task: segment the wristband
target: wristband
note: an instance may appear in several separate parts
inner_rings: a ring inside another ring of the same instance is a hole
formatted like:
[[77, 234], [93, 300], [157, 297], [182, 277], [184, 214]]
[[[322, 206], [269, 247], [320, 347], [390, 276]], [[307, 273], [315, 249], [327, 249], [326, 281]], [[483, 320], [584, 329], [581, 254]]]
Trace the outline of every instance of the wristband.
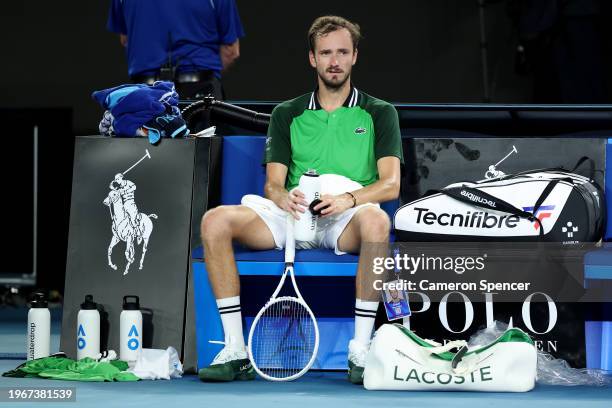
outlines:
[[346, 194], [350, 195], [351, 199], [352, 197], [353, 203], [353, 204], [351, 208], [352, 208], [356, 207], [357, 203], [356, 197], [350, 192], [346, 192]]

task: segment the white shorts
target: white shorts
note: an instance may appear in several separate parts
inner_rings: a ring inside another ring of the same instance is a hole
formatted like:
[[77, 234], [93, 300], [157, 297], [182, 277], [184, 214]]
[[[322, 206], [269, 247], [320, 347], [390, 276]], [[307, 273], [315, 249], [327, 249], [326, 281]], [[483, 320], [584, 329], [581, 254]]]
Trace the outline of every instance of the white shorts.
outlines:
[[[325, 218], [319, 218], [317, 222], [317, 228], [315, 240], [311, 241], [296, 241], [296, 248], [301, 249], [325, 248], [332, 249], [338, 255], [342, 255], [346, 253], [338, 249], [338, 239], [356, 212], [360, 209], [369, 206], [374, 206], [379, 207], [379, 204], [367, 203], [347, 210], [340, 214]], [[256, 195], [246, 195], [241, 199], [241, 204], [254, 210], [264, 222], [272, 233], [275, 242], [276, 248], [280, 250], [284, 248], [286, 237], [286, 217], [287, 213], [270, 200]]]

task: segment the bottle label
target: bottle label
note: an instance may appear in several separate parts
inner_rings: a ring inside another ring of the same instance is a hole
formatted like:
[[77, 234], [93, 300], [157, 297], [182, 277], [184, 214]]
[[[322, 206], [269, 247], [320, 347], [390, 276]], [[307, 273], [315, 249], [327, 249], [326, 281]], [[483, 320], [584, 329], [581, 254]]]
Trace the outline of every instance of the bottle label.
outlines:
[[140, 344], [138, 339], [139, 335], [135, 325], [132, 325], [132, 326], [128, 334], [128, 340], [127, 345], [130, 350], [136, 350], [138, 349]]
[[86, 341], [84, 337], [86, 337], [86, 335], [83, 327], [82, 324], [80, 324], [78, 329], [78, 333], [77, 335], [78, 337], [77, 346], [80, 351], [86, 347]]
[[35, 351], [36, 328], [36, 324], [33, 322], [30, 323], [28, 338], [29, 340], [28, 352], [30, 360], [34, 359]]

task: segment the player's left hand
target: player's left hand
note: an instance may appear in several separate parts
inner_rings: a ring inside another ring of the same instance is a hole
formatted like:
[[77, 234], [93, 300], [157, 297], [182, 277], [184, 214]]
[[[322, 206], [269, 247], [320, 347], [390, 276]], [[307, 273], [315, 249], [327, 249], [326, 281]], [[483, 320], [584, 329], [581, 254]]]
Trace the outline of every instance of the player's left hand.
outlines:
[[346, 194], [344, 193], [339, 195], [331, 195], [325, 194], [321, 196], [321, 202], [316, 205], [313, 209], [316, 211], [322, 209], [319, 217], [323, 218], [342, 213], [348, 209], [352, 208], [353, 204], [353, 200]]

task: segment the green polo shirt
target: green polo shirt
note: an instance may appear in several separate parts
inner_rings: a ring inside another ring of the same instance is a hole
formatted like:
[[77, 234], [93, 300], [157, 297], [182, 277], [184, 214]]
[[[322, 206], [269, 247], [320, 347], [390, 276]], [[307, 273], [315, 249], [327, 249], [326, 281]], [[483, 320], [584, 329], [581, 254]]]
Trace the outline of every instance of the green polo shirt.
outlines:
[[269, 127], [264, 163], [275, 162], [288, 166], [286, 189], [290, 190], [298, 185], [300, 176], [309, 169], [314, 169], [320, 174], [336, 174], [344, 176], [365, 186], [373, 183], [378, 179], [377, 160], [383, 157], [391, 156], [398, 157], [403, 162], [399, 122], [397, 112], [391, 104], [366, 94], [352, 87], [348, 97], [342, 106], [332, 112], [328, 112], [321, 108], [315, 91], [280, 104], [273, 110]]

